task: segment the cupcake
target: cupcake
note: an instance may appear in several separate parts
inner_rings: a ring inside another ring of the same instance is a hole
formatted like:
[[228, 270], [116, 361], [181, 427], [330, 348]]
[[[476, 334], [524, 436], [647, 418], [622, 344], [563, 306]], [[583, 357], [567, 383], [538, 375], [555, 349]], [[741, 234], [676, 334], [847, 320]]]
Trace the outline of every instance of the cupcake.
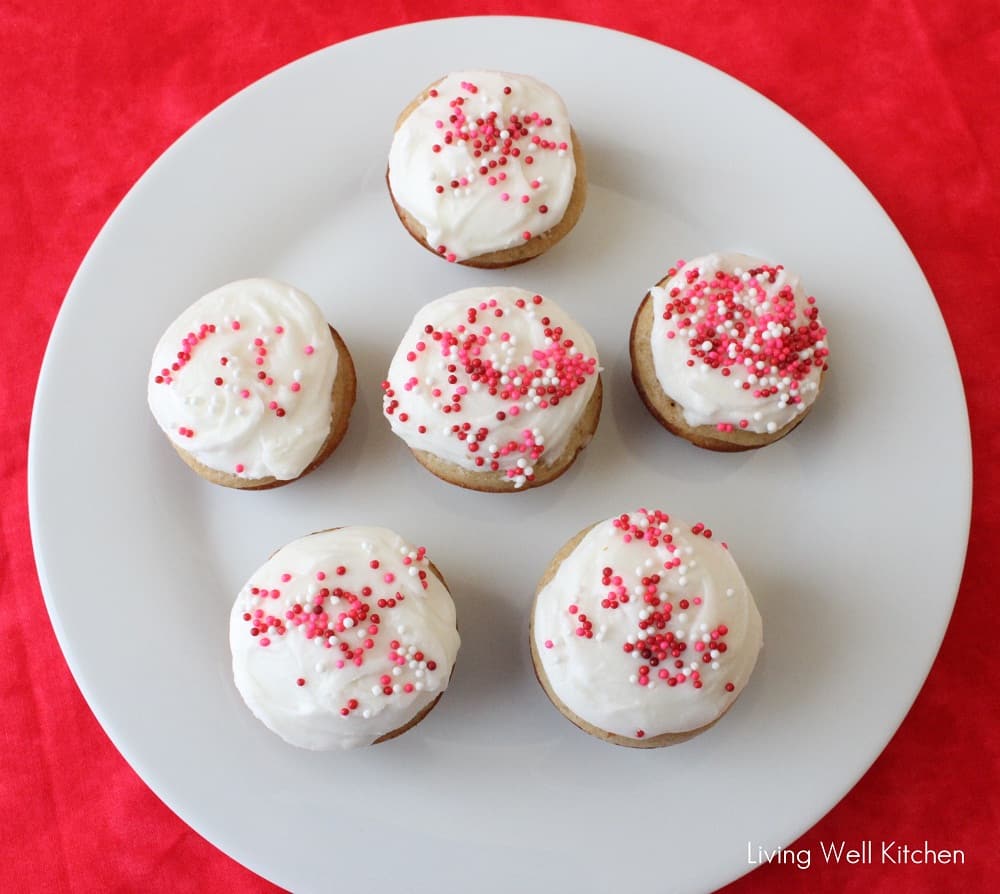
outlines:
[[563, 473], [592, 438], [598, 423], [603, 395], [596, 349], [590, 335], [551, 300], [517, 287], [484, 287], [463, 290], [434, 301], [418, 311], [394, 356], [384, 385], [383, 411], [394, 433], [405, 441], [418, 461], [439, 478], [466, 488], [488, 492], [520, 491], [546, 484]]
[[428, 714], [447, 687], [460, 644], [454, 604], [442, 578], [422, 547], [410, 547], [397, 533], [379, 527], [344, 527], [304, 536], [277, 551], [251, 577], [236, 598], [229, 623], [235, 685], [250, 710], [262, 723], [290, 744], [312, 750], [346, 749], [387, 741], [412, 728]]
[[277, 281], [259, 278], [232, 282], [200, 298], [172, 323], [155, 348], [148, 380], [148, 402], [154, 418], [182, 459], [204, 479], [228, 487], [251, 490], [270, 488], [291, 482], [319, 466], [335, 449], [346, 432], [357, 386], [351, 355], [337, 331], [327, 324], [315, 303], [301, 291]]
[[779, 266], [740, 254], [713, 254], [686, 262], [680, 261], [646, 294], [634, 318], [630, 340], [633, 381], [645, 405], [663, 427], [700, 447], [729, 452], [758, 448], [779, 440], [801, 423], [819, 395], [829, 353], [824, 329], [813, 296], [807, 297], [798, 277]]
[[476, 267], [501, 268], [524, 262], [541, 254], [563, 238], [576, 224], [585, 203], [586, 189], [583, 156], [562, 99], [550, 87], [528, 76], [488, 71], [466, 71], [447, 75], [423, 91], [399, 116], [389, 154], [387, 182], [396, 213], [410, 234], [425, 248], [450, 261]]
[[751, 677], [762, 643], [762, 623], [755, 602], [727, 547], [712, 539], [712, 532], [702, 524], [688, 524], [659, 511], [640, 509], [599, 523], [579, 533], [558, 552], [539, 583], [531, 618], [529, 640], [536, 676], [553, 704], [579, 728], [605, 741], [624, 746], [648, 748], [676, 744], [707, 730], [731, 707]]

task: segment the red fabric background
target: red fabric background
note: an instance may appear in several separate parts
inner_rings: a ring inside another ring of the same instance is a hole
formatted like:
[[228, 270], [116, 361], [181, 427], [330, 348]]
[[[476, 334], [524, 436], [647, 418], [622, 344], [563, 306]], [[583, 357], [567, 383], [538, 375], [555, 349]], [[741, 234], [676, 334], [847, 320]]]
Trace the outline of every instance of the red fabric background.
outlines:
[[819, 841], [881, 839], [965, 850], [966, 867], [879, 866], [812, 868], [766, 865], [726, 891], [1000, 891], [997, 680], [991, 649], [1000, 489], [996, 360], [985, 333], [1000, 325], [996, 295], [1000, 138], [1000, 9], [995, 0], [887, 0], [883, 2], [646, 0], [621, 10], [613, 0], [480, 3], [370, 0], [344, 9], [319, 0], [132, 3], [127, 0], [97, 0], [87, 4], [8, 1], [0, 9], [0, 266], [6, 300], [2, 336], [0, 440], [3, 609], [0, 614], [3, 769], [0, 778], [0, 888], [6, 891], [128, 891], [275, 890], [200, 839], [151, 794], [112, 747], [85, 705], [64, 663], [44, 613], [27, 530], [25, 459], [32, 397], [47, 335], [72, 276], [105, 219], [146, 167], [185, 130], [233, 92], [303, 54], [363, 32], [419, 19], [474, 13], [542, 14], [619, 28], [682, 50], [744, 80], [796, 116], [831, 146], [873, 191], [907, 239], [935, 291], [956, 347], [967, 391], [976, 463], [972, 534], [963, 587], [942, 651], [914, 708], [882, 756], [844, 800], [795, 845], [818, 851]]

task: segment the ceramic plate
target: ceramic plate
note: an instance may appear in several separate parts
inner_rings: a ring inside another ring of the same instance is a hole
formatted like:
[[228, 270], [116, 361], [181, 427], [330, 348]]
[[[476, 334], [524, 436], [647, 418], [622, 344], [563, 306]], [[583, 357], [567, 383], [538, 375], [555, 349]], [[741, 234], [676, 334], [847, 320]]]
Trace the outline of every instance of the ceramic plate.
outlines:
[[[298, 893], [357, 883], [376, 891], [612, 890], [633, 872], [647, 873], [651, 845], [675, 892], [712, 889], [748, 870], [747, 845], [784, 846], [822, 816], [868, 768], [897, 728], [924, 680], [948, 621], [961, 574], [970, 510], [970, 448], [964, 399], [953, 352], [933, 296], [903, 240], [867, 190], [823, 144], [769, 101], [714, 69], [664, 47], [611, 31], [545, 19], [473, 18], [414, 24], [341, 43], [283, 68], [232, 98], [187, 133], [139, 181], [103, 229], [78, 272], [53, 330], [39, 384], [30, 445], [30, 511], [39, 572], [55, 631], [83, 693], [116, 746], [154, 791], [199, 833], [252, 870]], [[761, 605], [766, 646], [751, 684], [723, 722], [685, 745], [653, 751], [614, 748], [580, 733], [553, 709], [532, 676], [526, 618], [536, 581], [559, 545], [588, 523], [642, 505], [707, 522], [729, 543]], [[350, 523], [387, 525], [427, 547], [455, 594], [464, 642], [451, 689], [424, 724], [391, 744], [344, 754], [307, 753], [286, 745], [254, 720], [232, 686], [227, 631], [231, 601], [246, 578], [276, 547], [307, 532]], [[605, 408], [597, 437], [568, 474], [547, 487], [517, 495], [480, 495], [443, 484], [420, 468], [381, 418], [380, 385], [397, 342], [418, 306], [461, 287], [518, 284], [554, 298], [595, 334], [605, 372]], [[194, 299], [224, 282], [253, 275], [277, 276], [311, 293], [349, 344], [358, 366], [360, 394], [346, 441], [318, 473], [275, 492], [244, 493], [209, 486], [180, 463], [144, 405], [149, 356], [164, 327]], [[396, 115], [418, 90], [447, 71], [472, 66], [531, 72], [562, 93], [587, 153], [591, 196], [576, 231], [542, 258], [510, 271], [477, 271], [443, 263], [420, 248], [399, 226], [384, 185], [385, 160]], [[822, 400], [797, 432], [765, 450], [736, 456], [702, 452], [660, 430], [643, 408], [628, 379], [627, 334], [639, 299], [675, 260], [716, 249], [744, 249], [795, 268], [818, 299], [834, 353]]]

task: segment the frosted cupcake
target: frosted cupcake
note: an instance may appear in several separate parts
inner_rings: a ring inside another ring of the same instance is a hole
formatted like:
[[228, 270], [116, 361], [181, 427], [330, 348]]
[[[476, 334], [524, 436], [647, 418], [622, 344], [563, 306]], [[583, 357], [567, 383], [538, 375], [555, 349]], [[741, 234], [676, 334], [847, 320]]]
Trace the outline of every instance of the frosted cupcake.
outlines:
[[387, 528], [345, 527], [308, 535], [281, 548], [251, 576], [236, 598], [229, 623], [235, 685], [254, 716], [290, 744], [313, 750], [344, 749], [387, 741], [412, 728], [430, 712], [449, 683], [459, 646], [454, 604], [441, 576], [421, 547], [413, 547]]
[[384, 387], [383, 411], [395, 434], [402, 438], [422, 465], [443, 480], [471, 489], [489, 492], [521, 491], [550, 482], [567, 470], [592, 437], [599, 421], [602, 397], [599, 362], [593, 340], [586, 331], [550, 299], [514, 286], [465, 289], [432, 302], [418, 311], [394, 355]]
[[387, 181], [395, 210], [404, 226], [420, 244], [446, 260], [477, 267], [498, 268], [525, 262], [551, 248], [571, 230], [581, 214], [587, 194], [583, 155], [563, 101], [550, 87], [529, 76], [492, 71], [464, 71], [447, 75], [423, 91], [399, 116], [390, 150]]
[[676, 744], [705, 731], [729, 710], [751, 677], [762, 643], [762, 622], [756, 604], [726, 545], [717, 541], [703, 524], [688, 524], [659, 511], [640, 510], [610, 518], [580, 532], [557, 553], [539, 584], [530, 625], [530, 647], [537, 677], [553, 704], [574, 724], [594, 736], [619, 745], [647, 748]]
[[646, 294], [634, 318], [630, 340], [633, 382], [649, 411], [666, 429], [701, 447], [719, 451], [741, 451], [765, 446], [784, 437], [803, 421], [819, 396], [828, 360], [827, 331], [820, 320], [815, 298], [806, 294], [798, 276], [779, 266], [743, 254], [714, 254], [677, 264]]
[[206, 480], [232, 488], [258, 490], [286, 484], [317, 468], [336, 448], [346, 432], [356, 393], [356, 377], [350, 353], [338, 332], [329, 325], [312, 299], [297, 289], [271, 279], [249, 279], [230, 283], [198, 299], [169, 326], [155, 349], [147, 384], [148, 402], [154, 418], [184, 462]]

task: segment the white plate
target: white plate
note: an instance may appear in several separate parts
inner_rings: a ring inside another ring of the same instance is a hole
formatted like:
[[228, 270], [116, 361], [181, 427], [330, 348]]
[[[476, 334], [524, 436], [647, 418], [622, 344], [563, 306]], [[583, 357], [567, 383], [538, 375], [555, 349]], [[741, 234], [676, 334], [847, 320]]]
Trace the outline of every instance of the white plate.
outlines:
[[[662, 46], [594, 27], [535, 19], [491, 18], [431, 22], [376, 33], [329, 48], [278, 71], [231, 99], [181, 138], [134, 187], [94, 243], [59, 314], [42, 370], [33, 420], [29, 474], [32, 527], [40, 576], [59, 642], [86, 698], [116, 746], [154, 791], [198, 832], [251, 869], [298, 893], [361, 882], [373, 891], [613, 890], [634, 872], [649, 872], [649, 843], [677, 892], [713, 888], [747, 871], [747, 841], [770, 848], [793, 840], [837, 801], [876, 758], [909, 708], [939, 647], [960, 578], [971, 504], [968, 422], [955, 359], [933, 296], [902, 239], [869, 193], [827, 148], [773, 104], [721, 73]], [[751, 685], [722, 724], [687, 744], [650, 752], [613, 748], [578, 732], [551, 707], [532, 676], [526, 638], [527, 609], [537, 578], [558, 546], [587, 523], [649, 503], [686, 518], [702, 518], [729, 541], [762, 607], [767, 645]], [[423, 725], [390, 744], [349, 754], [312, 754], [289, 748], [252, 719], [231, 684], [226, 622], [235, 591], [272, 549], [303, 533], [346, 523], [384, 523], [428, 547], [456, 595], [464, 642], [452, 688]], [[606, 407], [596, 440], [561, 481], [515, 497], [476, 494], [445, 485], [419, 468], [381, 418], [379, 385], [398, 339], [418, 305], [461, 286], [522, 284], [560, 301], [596, 336], [605, 370]], [[251, 275], [275, 275], [311, 292], [349, 343], [359, 368], [360, 396], [346, 442], [320, 472], [274, 492], [241, 493], [208, 486], [179, 462], [144, 406], [148, 359], [163, 328], [193, 299], [223, 282]], [[577, 230], [545, 257], [510, 272], [475, 271], [441, 263], [416, 245], [395, 219], [382, 178], [394, 117], [417, 90], [446, 71], [471, 65], [534, 73], [562, 92], [587, 152], [591, 193]], [[745, 248], [800, 270], [831, 331], [832, 367], [819, 406], [797, 432], [766, 450], [738, 456], [702, 452], [662, 432], [643, 409], [629, 382], [626, 340], [635, 305], [674, 259], [718, 248]]]

